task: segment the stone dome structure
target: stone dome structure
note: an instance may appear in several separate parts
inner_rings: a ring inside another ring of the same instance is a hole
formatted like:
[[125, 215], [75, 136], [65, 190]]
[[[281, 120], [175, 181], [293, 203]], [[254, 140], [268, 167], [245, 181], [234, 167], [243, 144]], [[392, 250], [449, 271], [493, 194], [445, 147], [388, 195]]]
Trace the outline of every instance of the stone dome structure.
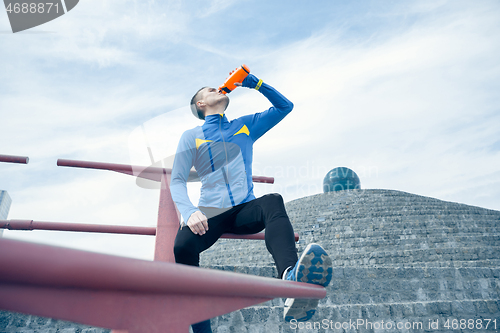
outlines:
[[[295, 230], [301, 236], [297, 247], [300, 254], [309, 242], [319, 242], [333, 259], [334, 277], [327, 289], [327, 297], [321, 301], [312, 322], [326, 320], [330, 323], [339, 324], [359, 319], [375, 323], [390, 323], [393, 329], [377, 329], [364, 326], [350, 330], [294, 328], [282, 321], [284, 299], [278, 299], [212, 319], [214, 332], [250, 332], [417, 332], [429, 331], [429, 324], [438, 320], [440, 329], [431, 332], [453, 332], [453, 321], [500, 318], [500, 211], [491, 210], [392, 190], [346, 190], [308, 196], [285, 204]], [[217, 244], [202, 255], [202, 264], [215, 268], [265, 276], [276, 276], [273, 260], [266, 250], [264, 242], [239, 240], [219, 240]], [[491, 325], [487, 331], [499, 332], [498, 319], [495, 330]], [[447, 319], [450, 329], [445, 328]], [[398, 324], [405, 329], [396, 329]], [[420, 323], [424, 329], [417, 329]]]
[[346, 167], [338, 167], [329, 171], [324, 178], [323, 183], [323, 189], [324, 193], [336, 191], [348, 190], [361, 189], [360, 179], [356, 173], [352, 170]]

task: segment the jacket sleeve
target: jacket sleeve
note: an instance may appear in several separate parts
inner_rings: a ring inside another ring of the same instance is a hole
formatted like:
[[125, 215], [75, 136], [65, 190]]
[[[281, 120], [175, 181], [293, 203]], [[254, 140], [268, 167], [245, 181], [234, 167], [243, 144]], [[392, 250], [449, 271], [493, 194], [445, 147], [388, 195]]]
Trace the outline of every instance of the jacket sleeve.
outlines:
[[262, 84], [258, 91], [262, 93], [271, 103], [273, 106], [266, 111], [254, 114], [255, 115], [246, 116], [245, 122], [248, 121], [251, 128], [250, 131], [252, 139], [255, 141], [277, 124], [287, 115], [293, 110], [293, 103], [290, 101], [275, 89], [266, 83], [262, 83]]
[[186, 185], [190, 170], [193, 165], [194, 150], [195, 148], [194, 143], [194, 139], [190, 133], [190, 131], [186, 131], [181, 137], [177, 149], [172, 170], [170, 187], [172, 198], [186, 223], [193, 212], [198, 211], [197, 207], [193, 205], [189, 198], [187, 191], [187, 185]]

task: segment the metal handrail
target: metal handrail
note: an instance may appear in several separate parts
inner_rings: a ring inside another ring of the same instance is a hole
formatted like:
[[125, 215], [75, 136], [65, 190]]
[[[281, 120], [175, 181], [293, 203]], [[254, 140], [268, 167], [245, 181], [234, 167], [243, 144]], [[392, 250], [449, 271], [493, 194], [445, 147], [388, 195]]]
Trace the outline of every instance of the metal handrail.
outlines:
[[81, 288], [85, 289], [129, 291], [152, 293], [167, 293], [191, 295], [235, 296], [275, 298], [279, 297], [320, 299], [326, 297], [326, 289], [322, 286], [298, 282], [283, 281], [279, 279], [202, 268], [163, 262], [142, 260], [39, 244], [6, 239], [0, 241], [0, 283], [45, 286], [61, 288]]
[[0, 162], [12, 163], [27, 164], [29, 163], [29, 157], [10, 155], [1, 155], [0, 153]]
[[[156, 236], [156, 227], [127, 226], [111, 225], [88, 224], [76, 223], [52, 222], [46, 222], [30, 220], [0, 220], [0, 229], [29, 231], [38, 230], [80, 232], [105, 233], [119, 234], [140, 235], [145, 235]], [[238, 234], [227, 233], [222, 235], [221, 238], [232, 239], [265, 240], [265, 233], [261, 232], [259, 233], [242, 235]], [[299, 241], [299, 233], [294, 233], [295, 241]]]
[[[162, 168], [154, 166], [140, 166], [124, 164], [108, 163], [75, 160], [63, 159], [57, 159], [57, 165], [59, 166], [83, 168], [104, 170], [113, 171], [155, 181], [160, 182], [163, 174], [171, 174], [171, 168]], [[260, 183], [265, 183], [274, 184], [274, 177], [256, 176], [252, 176], [252, 181]], [[195, 171], [191, 171], [188, 180], [197, 180], [198, 176]]]

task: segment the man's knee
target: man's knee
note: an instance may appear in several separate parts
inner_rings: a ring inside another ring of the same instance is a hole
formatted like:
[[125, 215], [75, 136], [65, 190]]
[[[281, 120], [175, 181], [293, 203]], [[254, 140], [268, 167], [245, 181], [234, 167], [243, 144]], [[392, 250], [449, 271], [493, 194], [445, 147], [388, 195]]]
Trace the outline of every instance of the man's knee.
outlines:
[[181, 242], [176, 240], [174, 247], [174, 255], [176, 263], [181, 263], [189, 265], [197, 265], [199, 256], [199, 254], [196, 250], [196, 246], [187, 241]]
[[265, 200], [261, 205], [262, 211], [267, 221], [278, 219], [276, 218], [284, 218], [288, 219], [288, 215], [285, 208], [283, 197], [279, 194], [269, 194], [265, 196]]
[[277, 208], [284, 209], [284, 202], [283, 198], [280, 194], [276, 193], [271, 193], [273, 194], [268, 194], [264, 197], [266, 197], [266, 204], [275, 209]]
[[187, 250], [185, 245], [184, 244], [180, 244], [176, 243], [174, 245], [174, 254], [175, 258], [176, 258], [180, 257], [184, 255], [186, 251]]

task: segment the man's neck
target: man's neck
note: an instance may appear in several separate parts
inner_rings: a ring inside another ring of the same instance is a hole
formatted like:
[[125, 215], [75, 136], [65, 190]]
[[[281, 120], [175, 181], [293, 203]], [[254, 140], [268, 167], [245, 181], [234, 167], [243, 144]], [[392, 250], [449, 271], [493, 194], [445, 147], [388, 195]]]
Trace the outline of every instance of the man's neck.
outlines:
[[212, 115], [219, 114], [219, 115], [223, 115], [224, 114], [224, 110], [217, 109], [213, 109], [211, 110], [207, 110], [205, 114], [205, 117]]

